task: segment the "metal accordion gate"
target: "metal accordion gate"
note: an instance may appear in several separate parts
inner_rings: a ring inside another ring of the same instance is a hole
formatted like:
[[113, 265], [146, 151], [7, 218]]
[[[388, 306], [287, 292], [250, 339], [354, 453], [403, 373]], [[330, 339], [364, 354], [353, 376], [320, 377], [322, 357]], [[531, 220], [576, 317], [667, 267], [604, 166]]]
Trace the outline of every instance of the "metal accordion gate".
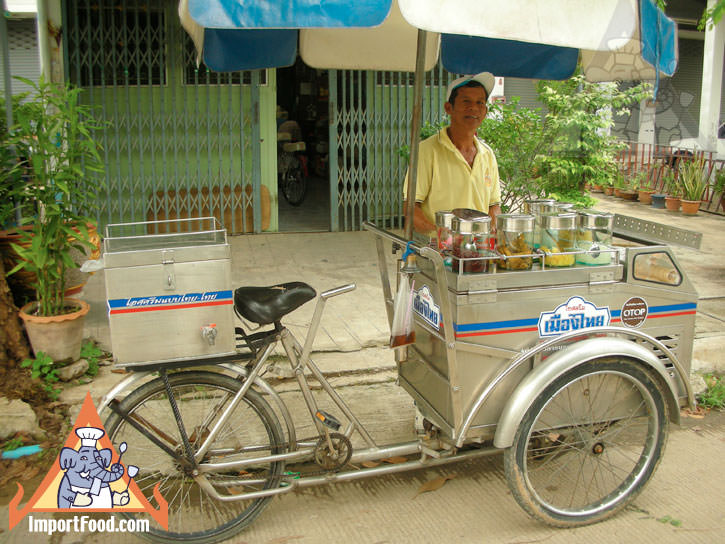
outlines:
[[[413, 74], [408, 72], [356, 71], [339, 71], [331, 70], [329, 74], [330, 104], [330, 193], [332, 230], [359, 230], [363, 221], [368, 220], [389, 228], [402, 228], [402, 193], [407, 164], [401, 153], [410, 140], [410, 119], [413, 106]], [[447, 84], [455, 77], [438, 65], [427, 74], [423, 105], [423, 122], [437, 123], [445, 117], [443, 106]]]
[[99, 226], [112, 223], [214, 216], [232, 233], [260, 232], [264, 227], [264, 205], [269, 220], [269, 192], [260, 182], [260, 126], [259, 117], [260, 85], [266, 84], [266, 71], [211, 73], [201, 64], [198, 68], [193, 44], [179, 24], [176, 1], [168, 0], [120, 0], [113, 2], [98, 0], [70, 0], [64, 3], [64, 59], [67, 82], [84, 89], [83, 97], [94, 109], [105, 128], [98, 131], [106, 170], [99, 179], [95, 213]]

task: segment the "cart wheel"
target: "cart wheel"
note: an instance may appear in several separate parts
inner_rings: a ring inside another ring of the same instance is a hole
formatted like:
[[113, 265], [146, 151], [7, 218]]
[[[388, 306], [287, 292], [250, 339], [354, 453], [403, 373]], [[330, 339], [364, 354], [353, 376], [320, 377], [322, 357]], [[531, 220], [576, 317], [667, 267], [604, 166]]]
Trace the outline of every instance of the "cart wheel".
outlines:
[[667, 435], [668, 406], [656, 381], [644, 367], [633, 360], [609, 357], [594, 360], [577, 367], [561, 376], [541, 392], [524, 417], [516, 433], [512, 447], [507, 449], [504, 456], [507, 481], [514, 497], [523, 509], [535, 518], [551, 525], [563, 527], [591, 524], [609, 517], [629, 503], [643, 488], [654, 472], [664, 449]]
[[[153, 520], [150, 524], [150, 531], [142, 536], [152, 541], [166, 543], [181, 542], [207, 544], [227, 540], [251, 523], [270, 501], [271, 497], [248, 500], [226, 501], [214, 499], [203, 491], [193, 478], [192, 470], [183, 459], [183, 449], [178, 428], [161, 377], [140, 386], [120, 403], [119, 410], [130, 415], [125, 420], [113, 412], [104, 425], [116, 449], [123, 442], [128, 443], [123, 462], [136, 465], [141, 469], [134, 480], [151, 504], [158, 507], [152, 491], [158, 483], [161, 495], [168, 501], [169, 532], [157, 527]], [[261, 395], [250, 389], [240, 401], [219, 432], [203, 462], [217, 462], [265, 456], [284, 452], [284, 436], [275, 413]], [[240, 382], [228, 376], [206, 371], [185, 371], [169, 375], [169, 382], [191, 445], [195, 448], [201, 444], [218, 417], [241, 386]], [[220, 494], [236, 494], [278, 487], [283, 475], [284, 461], [261, 461], [243, 468], [207, 473], [208, 479]], [[176, 452], [174, 458], [148, 439], [129, 420]], [[146, 514], [121, 513], [124, 517], [146, 517]]]

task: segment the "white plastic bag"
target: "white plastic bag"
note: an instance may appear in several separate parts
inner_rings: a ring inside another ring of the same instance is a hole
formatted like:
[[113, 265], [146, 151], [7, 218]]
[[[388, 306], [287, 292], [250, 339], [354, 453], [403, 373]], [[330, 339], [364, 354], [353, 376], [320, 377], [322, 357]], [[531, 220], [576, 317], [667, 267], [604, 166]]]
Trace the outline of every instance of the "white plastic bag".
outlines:
[[390, 347], [395, 348], [415, 343], [415, 332], [413, 326], [413, 309], [414, 281], [410, 282], [408, 274], [402, 274], [400, 280], [394, 303], [394, 312], [391, 330]]

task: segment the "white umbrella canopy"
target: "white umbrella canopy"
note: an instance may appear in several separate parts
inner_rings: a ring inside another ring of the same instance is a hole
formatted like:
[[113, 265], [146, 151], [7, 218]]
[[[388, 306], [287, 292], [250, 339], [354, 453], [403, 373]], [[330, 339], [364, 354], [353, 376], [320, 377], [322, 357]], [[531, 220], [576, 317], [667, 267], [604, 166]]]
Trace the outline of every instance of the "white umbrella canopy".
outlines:
[[581, 56], [585, 77], [591, 81], [606, 81], [618, 79], [655, 79], [660, 75], [673, 75], [677, 65], [676, 24], [658, 10], [652, 0], [511, 0], [350, 0], [180, 0], [179, 11], [182, 23], [192, 37], [205, 64], [212, 70], [227, 71], [292, 65], [298, 52], [304, 62], [315, 68], [415, 71], [417, 29], [427, 30], [424, 69], [432, 69], [441, 54], [444, 68], [453, 73], [473, 73], [488, 71], [500, 76], [546, 79], [565, 79], [573, 73]]

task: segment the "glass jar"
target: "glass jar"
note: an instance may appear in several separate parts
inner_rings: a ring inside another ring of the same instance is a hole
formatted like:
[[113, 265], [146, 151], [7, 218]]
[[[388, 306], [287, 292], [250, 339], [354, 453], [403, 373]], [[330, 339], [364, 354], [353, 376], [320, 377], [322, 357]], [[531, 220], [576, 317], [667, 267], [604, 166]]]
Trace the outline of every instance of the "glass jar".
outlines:
[[435, 214], [435, 219], [437, 235], [437, 248], [440, 252], [451, 251], [453, 246], [453, 238], [452, 221], [455, 215], [450, 211], [437, 211]]
[[496, 218], [497, 230], [496, 235], [498, 252], [508, 258], [498, 260], [498, 267], [507, 270], [526, 270], [532, 267], [533, 244], [535, 223], [535, 216], [528, 214], [499, 214]]
[[577, 248], [587, 252], [576, 255], [576, 262], [585, 265], [607, 265], [611, 263], [613, 255], [612, 248], [612, 232], [614, 215], [608, 212], [586, 211], [579, 211], [577, 219]]
[[524, 201], [524, 210], [525, 214], [529, 214], [535, 216], [535, 224], [533, 244], [536, 249], [541, 245], [541, 225], [540, 216], [544, 213], [551, 213], [557, 211], [555, 207], [556, 201], [553, 199], [534, 199]]
[[540, 248], [546, 255], [544, 259], [545, 266], [554, 267], [566, 267], [575, 265], [576, 240], [577, 220], [577, 213], [543, 213], [541, 217], [541, 243]]
[[483, 260], [482, 257], [488, 258], [495, 254], [489, 249], [490, 231], [490, 216], [476, 211], [478, 215], [466, 214], [468, 218], [456, 216], [452, 219], [453, 239], [453, 251], [452, 268], [453, 272], [474, 273], [482, 273], [488, 271], [490, 260]]

